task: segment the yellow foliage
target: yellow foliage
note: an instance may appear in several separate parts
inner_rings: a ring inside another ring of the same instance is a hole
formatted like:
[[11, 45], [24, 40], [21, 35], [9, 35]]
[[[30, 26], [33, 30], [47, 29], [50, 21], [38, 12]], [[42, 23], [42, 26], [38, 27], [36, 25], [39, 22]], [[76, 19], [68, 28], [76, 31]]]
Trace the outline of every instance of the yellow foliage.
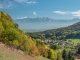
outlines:
[[3, 31], [4, 31], [4, 28], [1, 21], [0, 24], [0, 32]]
[[30, 52], [33, 54], [39, 56], [37, 55], [41, 55], [40, 54], [38, 50], [34, 44], [32, 43], [30, 46]]
[[18, 40], [13, 40], [13, 44], [16, 48], [17, 46], [18, 48], [19, 44]]

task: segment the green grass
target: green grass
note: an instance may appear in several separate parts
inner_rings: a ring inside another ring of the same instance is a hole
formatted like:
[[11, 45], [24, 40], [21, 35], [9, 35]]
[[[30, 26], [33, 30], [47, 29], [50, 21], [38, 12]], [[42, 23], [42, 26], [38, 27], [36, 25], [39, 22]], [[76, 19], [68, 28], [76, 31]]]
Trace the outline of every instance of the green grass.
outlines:
[[58, 49], [59, 52], [62, 52], [64, 50], [62, 49]]
[[[77, 45], [79, 42], [80, 44], [80, 39], [66, 39], [68, 40], [66, 41], [72, 44]], [[71, 42], [69, 42], [69, 40], [73, 41]]]
[[20, 59], [10, 55], [4, 52], [0, 51], [0, 60], [20, 60]]
[[35, 56], [36, 60], [50, 60], [50, 59], [40, 56]]
[[58, 49], [59, 52], [61, 52], [65, 49], [68, 51], [72, 50], [70, 49], [72, 48], [61, 48], [63, 49]]
[[[65, 41], [72, 44], [74, 44], [75, 47], [79, 42], [80, 44], [80, 39], [68, 39]], [[69, 51], [72, 49], [70, 48], [65, 48], [68, 52]], [[59, 49], [57, 50], [61, 52], [65, 49], [64, 48], [63, 49]], [[71, 40], [71, 42], [69, 41]]]

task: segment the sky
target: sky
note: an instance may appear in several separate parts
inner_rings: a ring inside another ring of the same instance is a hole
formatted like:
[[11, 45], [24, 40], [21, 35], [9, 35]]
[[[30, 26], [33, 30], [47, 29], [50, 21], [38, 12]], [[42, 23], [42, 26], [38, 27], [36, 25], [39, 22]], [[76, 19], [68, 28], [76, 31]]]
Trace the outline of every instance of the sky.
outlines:
[[30, 18], [43, 17], [47, 17], [55, 19], [69, 19], [76, 18], [80, 18], [80, 0], [0, 0], [0, 10], [9, 14], [10, 14], [10, 15], [14, 20], [17, 19]]

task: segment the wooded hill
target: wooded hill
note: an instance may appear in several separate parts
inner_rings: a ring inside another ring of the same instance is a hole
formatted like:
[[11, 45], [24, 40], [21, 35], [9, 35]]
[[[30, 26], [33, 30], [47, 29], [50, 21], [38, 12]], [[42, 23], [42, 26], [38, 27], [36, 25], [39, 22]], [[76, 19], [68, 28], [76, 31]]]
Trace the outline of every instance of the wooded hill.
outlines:
[[57, 52], [59, 51], [55, 50], [54, 50], [48, 47], [44, 44], [42, 43], [40, 39], [37, 39], [35, 40], [29, 36], [27, 35], [29, 34], [27, 34], [23, 31], [19, 29], [18, 28], [18, 24], [14, 23], [12, 20], [12, 19], [8, 14], [1, 11], [0, 12], [0, 42], [4, 42], [3, 43], [7, 45], [5, 46], [10, 46], [12, 48], [20, 49], [21, 50], [26, 54], [27, 54], [35, 56], [36, 55], [37, 56], [41, 56], [39, 55], [46, 57], [50, 59], [56, 60], [59, 59], [57, 60], [62, 60], [62, 55]]
[[80, 38], [80, 22], [74, 24], [72, 25], [67, 27], [63, 27], [56, 29], [49, 30], [45, 31], [32, 33], [28, 33], [30, 37], [31, 36], [33, 38], [37, 39], [38, 38], [43, 40], [48, 39], [54, 40], [57, 39], [58, 40], [59, 39], [60, 40], [70, 38]]

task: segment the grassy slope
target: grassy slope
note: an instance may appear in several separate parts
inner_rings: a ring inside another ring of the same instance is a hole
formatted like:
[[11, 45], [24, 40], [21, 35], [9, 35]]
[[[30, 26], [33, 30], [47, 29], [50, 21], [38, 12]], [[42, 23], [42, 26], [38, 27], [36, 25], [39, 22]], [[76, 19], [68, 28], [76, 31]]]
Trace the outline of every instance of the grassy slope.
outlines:
[[0, 60], [21, 60], [18, 58], [8, 54], [5, 52], [0, 51]]
[[[18, 57], [18, 55], [17, 56], [15, 56], [12, 54], [11, 50], [10, 53], [8, 52], [10, 50], [2, 46], [2, 47], [0, 47], [0, 60], [22, 60], [21, 58]], [[41, 56], [35, 56], [35, 57], [31, 57], [27, 55], [27, 56], [25, 57], [26, 58], [26, 60], [31, 60], [35, 58], [35, 60], [51, 60]], [[18, 54], [17, 51], [16, 54]], [[27, 59], [26, 57], [28, 57]], [[13, 52], [15, 53], [14, 51]], [[29, 59], [29, 58], [31, 58]], [[6, 51], [5, 50], [6, 50]], [[7, 50], [8, 50], [8, 51]], [[22, 56], [23, 56], [23, 55]], [[23, 60], [24, 60], [24, 59]]]
[[38, 56], [34, 57], [37, 59], [35, 60], [50, 60], [50, 59], [40, 56], [36, 57]]
[[0, 60], [35, 60], [35, 58], [28, 55], [22, 54], [17, 51], [13, 51], [10, 47], [6, 47], [2, 44], [0, 42]]
[[[22, 60], [18, 58], [9, 54], [8, 54], [5, 52], [0, 51], [0, 60]], [[51, 60], [44, 57], [40, 56], [36, 56], [36, 58], [35, 56], [36, 60]]]

